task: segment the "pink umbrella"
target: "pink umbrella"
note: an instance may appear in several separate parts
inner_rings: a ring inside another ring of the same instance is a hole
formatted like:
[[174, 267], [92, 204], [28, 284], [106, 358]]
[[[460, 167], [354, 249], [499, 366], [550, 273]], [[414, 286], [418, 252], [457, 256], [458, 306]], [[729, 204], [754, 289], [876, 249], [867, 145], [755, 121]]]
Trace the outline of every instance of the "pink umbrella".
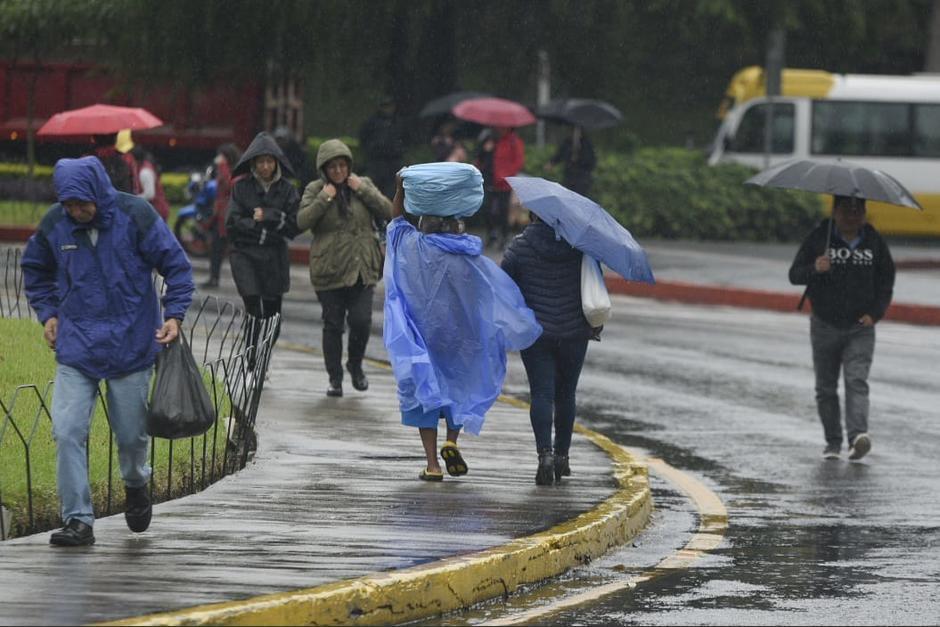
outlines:
[[454, 116], [461, 119], [489, 126], [502, 127], [516, 127], [525, 126], [536, 122], [536, 118], [525, 106], [510, 100], [492, 97], [468, 99], [455, 105], [452, 110]]
[[87, 135], [116, 133], [122, 129], [141, 130], [161, 126], [165, 123], [145, 109], [101, 104], [96, 104], [84, 108], [66, 111], [55, 114], [37, 131], [37, 136]]

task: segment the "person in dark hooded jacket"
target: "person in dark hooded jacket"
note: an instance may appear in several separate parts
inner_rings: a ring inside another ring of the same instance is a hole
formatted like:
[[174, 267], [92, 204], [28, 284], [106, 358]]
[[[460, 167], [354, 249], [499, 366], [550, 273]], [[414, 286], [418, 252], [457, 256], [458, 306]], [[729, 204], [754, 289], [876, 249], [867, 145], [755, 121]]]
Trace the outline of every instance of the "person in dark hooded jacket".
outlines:
[[[230, 266], [237, 289], [244, 302], [245, 310], [252, 318], [248, 327], [247, 347], [257, 346], [262, 320], [280, 313], [283, 295], [290, 287], [288, 241], [299, 233], [296, 221], [299, 199], [298, 191], [285, 177], [293, 175], [291, 165], [272, 136], [265, 132], [259, 132], [232, 171], [233, 177], [251, 173], [234, 182], [226, 220], [226, 228], [231, 245]], [[254, 370], [256, 356], [254, 350], [248, 353], [248, 368]], [[276, 341], [279, 326], [273, 335]]]
[[[535, 343], [521, 352], [529, 383], [531, 396], [530, 419], [535, 436], [538, 455], [538, 467], [535, 480], [538, 485], [549, 485], [570, 474], [569, 449], [575, 420], [576, 390], [589, 341], [596, 333], [583, 315], [580, 284], [582, 253], [557, 236], [552, 228], [530, 212], [530, 223], [521, 234], [513, 239], [502, 260], [501, 267], [518, 284], [526, 303], [534, 312], [544, 331]], [[551, 438], [554, 423], [554, 444]]]
[[388, 221], [392, 204], [367, 177], [360, 177], [352, 171], [352, 154], [348, 146], [338, 139], [331, 139], [322, 143], [317, 152], [317, 167], [320, 177], [305, 188], [297, 223], [301, 230], [311, 229], [314, 238], [310, 253], [310, 278], [322, 308], [323, 335], [322, 340], [323, 354], [329, 379], [328, 396], [339, 397], [343, 395], [342, 338], [347, 322], [349, 327], [347, 366], [355, 389], [363, 391], [369, 387], [362, 365], [370, 333], [374, 287], [381, 277], [383, 257], [373, 223]]
[[[118, 445], [121, 472], [126, 488], [126, 523], [133, 532], [142, 532], [149, 526], [152, 510], [147, 488], [151, 474], [148, 451], [150, 439], [146, 432], [147, 402], [152, 368], [162, 344], [169, 344], [177, 337], [194, 289], [190, 262], [171, 231], [149, 203], [133, 195], [116, 191], [100, 161], [92, 156], [76, 159], [62, 159], [56, 163], [52, 177], [59, 202], [49, 209], [26, 245], [21, 263], [28, 302], [43, 325], [46, 343], [54, 350], [57, 364], [52, 409], [53, 434], [56, 444], [56, 477], [64, 528], [52, 534], [50, 544], [62, 546], [93, 545], [94, 512], [89, 485], [86, 448], [91, 419], [101, 380], [106, 380], [109, 421]], [[164, 277], [166, 289], [161, 308], [151, 277], [154, 270]]]

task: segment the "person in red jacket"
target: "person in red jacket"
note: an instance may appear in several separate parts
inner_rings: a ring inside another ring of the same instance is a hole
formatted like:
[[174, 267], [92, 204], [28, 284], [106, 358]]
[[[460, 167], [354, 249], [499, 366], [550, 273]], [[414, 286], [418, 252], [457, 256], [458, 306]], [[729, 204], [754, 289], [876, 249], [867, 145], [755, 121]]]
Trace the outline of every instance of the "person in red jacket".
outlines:
[[513, 128], [505, 127], [494, 127], [496, 138], [492, 158], [493, 185], [489, 210], [489, 224], [488, 243], [497, 246], [500, 250], [505, 246], [509, 233], [509, 215], [511, 188], [505, 178], [517, 175], [523, 167], [525, 162], [524, 144]]
[[213, 163], [216, 181], [216, 192], [212, 215], [207, 225], [210, 237], [210, 267], [209, 279], [199, 287], [203, 288], [214, 288], [219, 286], [222, 261], [227, 253], [228, 241], [226, 226], [226, 214], [230, 201], [233, 182], [232, 170], [241, 158], [241, 151], [235, 144], [227, 143], [219, 147]]

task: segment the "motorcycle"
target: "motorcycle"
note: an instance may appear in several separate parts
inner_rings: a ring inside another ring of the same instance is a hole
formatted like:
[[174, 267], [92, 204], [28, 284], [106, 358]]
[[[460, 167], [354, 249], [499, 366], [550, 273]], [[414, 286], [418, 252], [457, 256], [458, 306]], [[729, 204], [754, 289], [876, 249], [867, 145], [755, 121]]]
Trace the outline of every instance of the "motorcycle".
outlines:
[[182, 207], [178, 213], [173, 228], [174, 233], [184, 250], [192, 257], [206, 257], [209, 253], [211, 240], [210, 227], [213, 215], [217, 184], [210, 167], [205, 176], [194, 172], [186, 189], [187, 195], [194, 201]]

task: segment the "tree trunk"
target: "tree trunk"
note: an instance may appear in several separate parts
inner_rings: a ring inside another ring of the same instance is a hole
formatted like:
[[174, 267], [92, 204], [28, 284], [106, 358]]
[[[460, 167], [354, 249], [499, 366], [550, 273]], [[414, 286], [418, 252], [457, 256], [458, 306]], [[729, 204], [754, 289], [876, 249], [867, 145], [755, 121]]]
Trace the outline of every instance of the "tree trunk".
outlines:
[[932, 13], [928, 33], [928, 43], [924, 71], [929, 72], [940, 73], [940, 0], [933, 0], [932, 7]]

